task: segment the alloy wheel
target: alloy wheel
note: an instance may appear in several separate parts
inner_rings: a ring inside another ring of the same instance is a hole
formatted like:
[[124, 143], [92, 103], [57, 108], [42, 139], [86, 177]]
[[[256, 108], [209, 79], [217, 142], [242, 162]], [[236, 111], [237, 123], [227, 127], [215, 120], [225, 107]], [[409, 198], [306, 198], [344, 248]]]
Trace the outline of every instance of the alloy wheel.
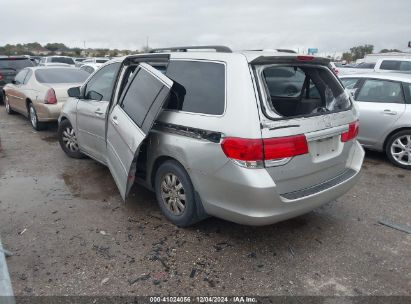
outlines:
[[74, 130], [72, 127], [68, 127], [62, 132], [62, 136], [63, 142], [64, 144], [67, 149], [73, 152], [75, 152], [79, 151], [78, 147], [77, 140]]
[[37, 126], [37, 118], [35, 110], [33, 106], [30, 106], [30, 120], [33, 127], [34, 128], [38, 127]]
[[167, 173], [169, 174], [164, 175], [161, 182], [161, 195], [166, 207], [172, 214], [177, 215], [181, 215], [184, 211], [186, 207], [186, 197], [183, 185], [179, 179], [176, 175], [172, 173]]
[[411, 135], [402, 135], [397, 138], [392, 142], [390, 150], [392, 156], [394, 160], [400, 164], [405, 165], [411, 165]]

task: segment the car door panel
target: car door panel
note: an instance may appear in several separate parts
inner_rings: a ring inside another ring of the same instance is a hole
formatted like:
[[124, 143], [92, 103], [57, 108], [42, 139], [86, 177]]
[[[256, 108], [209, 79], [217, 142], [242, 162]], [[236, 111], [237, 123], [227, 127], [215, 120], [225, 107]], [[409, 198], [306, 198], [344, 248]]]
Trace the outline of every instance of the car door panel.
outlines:
[[108, 101], [80, 100], [77, 104], [77, 118], [78, 140], [80, 146], [82, 150], [99, 160], [104, 162], [105, 148], [106, 148], [105, 141], [105, 130], [106, 114], [109, 103]]
[[[108, 118], [107, 125], [107, 162], [114, 179], [118, 187], [124, 201], [134, 181], [134, 173], [136, 166], [136, 162], [141, 144], [146, 137], [159, 113], [168, 95], [173, 82], [160, 72], [151, 67], [146, 64], [142, 63], [132, 79], [125, 89], [120, 98], [120, 103], [115, 105]], [[125, 103], [136, 102], [130, 107]], [[139, 109], [137, 114], [135, 109]], [[139, 92], [142, 94], [135, 94]]]
[[77, 119], [78, 141], [80, 149], [92, 157], [104, 163], [105, 163], [106, 147], [105, 137], [107, 112], [109, 105], [115, 80], [121, 63], [116, 62], [108, 65], [104, 67], [93, 76], [84, 87], [84, 96], [77, 104]]
[[374, 79], [370, 78], [365, 80], [355, 95], [359, 109], [360, 115], [360, 129], [358, 139], [364, 146], [372, 148], [381, 149], [387, 130], [391, 129], [392, 127], [405, 111], [405, 103], [401, 84], [398, 82], [380, 79]]

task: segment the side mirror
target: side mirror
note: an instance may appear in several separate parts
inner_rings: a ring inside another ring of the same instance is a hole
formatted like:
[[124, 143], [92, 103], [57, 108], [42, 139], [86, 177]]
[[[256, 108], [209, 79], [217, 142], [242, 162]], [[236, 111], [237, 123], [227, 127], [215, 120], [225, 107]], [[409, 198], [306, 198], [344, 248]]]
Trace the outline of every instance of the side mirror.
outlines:
[[80, 91], [80, 87], [71, 87], [73, 88], [69, 88], [67, 92], [69, 97], [78, 98], [79, 98], [81, 94]]
[[11, 83], [15, 85], [18, 83], [14, 80], [13, 79]]

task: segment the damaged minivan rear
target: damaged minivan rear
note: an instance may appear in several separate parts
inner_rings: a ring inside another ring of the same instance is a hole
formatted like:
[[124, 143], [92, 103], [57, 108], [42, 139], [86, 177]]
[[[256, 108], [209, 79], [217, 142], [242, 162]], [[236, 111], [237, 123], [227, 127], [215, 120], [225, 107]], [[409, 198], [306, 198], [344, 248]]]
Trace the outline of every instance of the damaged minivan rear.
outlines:
[[[111, 85], [110, 93], [106, 90], [93, 95], [110, 96], [102, 112], [101, 102], [97, 103], [101, 120], [106, 126], [96, 140], [94, 152], [76, 139], [78, 134], [87, 134], [87, 145], [93, 145], [92, 126], [89, 115], [86, 123], [82, 123], [83, 109], [92, 105], [83, 95], [66, 103], [60, 118], [61, 136], [70, 131], [70, 140], [75, 139], [76, 155], [85, 154], [109, 166], [119, 188], [124, 199], [134, 180], [154, 191], [160, 208], [167, 219], [179, 226], [189, 226], [209, 216], [213, 216], [248, 225], [267, 225], [303, 214], [345, 194], [358, 180], [365, 152], [356, 140], [358, 132], [358, 113], [352, 100], [330, 68], [326, 59], [309, 56], [269, 52], [232, 52], [226, 47], [212, 51], [163, 51], [126, 57], [109, 76], [114, 78], [108, 82], [107, 76], [102, 80]], [[89, 78], [79, 92], [86, 90], [89, 82], [94, 86], [93, 90], [99, 90], [97, 74]], [[126, 71], [141, 71], [150, 72], [154, 77], [145, 77], [143, 81]], [[163, 85], [167, 84], [167, 94], [159, 98], [157, 93]], [[136, 116], [144, 117], [144, 124], [140, 126]], [[102, 71], [111, 69], [107, 63]], [[116, 131], [116, 136], [112, 135], [111, 129]], [[138, 104], [144, 101], [144, 106]]]

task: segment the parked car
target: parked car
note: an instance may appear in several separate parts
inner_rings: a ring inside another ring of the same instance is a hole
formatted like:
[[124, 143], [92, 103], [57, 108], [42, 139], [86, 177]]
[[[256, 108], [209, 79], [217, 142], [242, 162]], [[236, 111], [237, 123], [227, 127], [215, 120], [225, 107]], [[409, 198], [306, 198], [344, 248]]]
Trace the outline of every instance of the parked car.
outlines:
[[343, 84], [352, 92], [360, 111], [360, 121], [361, 127], [359, 133], [358, 139], [363, 146], [369, 149], [385, 152], [392, 163], [400, 168], [411, 169], [411, 75], [406, 74], [386, 73], [369, 73], [371, 74], [351, 75], [345, 75], [340, 78]]
[[89, 63], [87, 64], [83, 64], [80, 68], [80, 69], [85, 71], [90, 74], [94, 73], [102, 64], [100, 63]]
[[110, 58], [102, 57], [91, 57], [93, 58], [88, 58], [82, 61], [80, 65], [78, 66], [80, 67], [84, 64], [93, 64], [97, 63], [98, 64], [102, 64], [107, 62], [111, 59]]
[[63, 66], [65, 65], [74, 67], [75, 65], [74, 59], [70, 57], [64, 56], [49, 56], [47, 57], [42, 57], [40, 61], [39, 66]]
[[83, 61], [87, 59], [85, 58], [74, 58], [75, 66], [76, 67], [80, 67]]
[[29, 67], [21, 70], [15, 77], [13, 81], [5, 86], [3, 90], [6, 111], [9, 115], [17, 112], [29, 118], [34, 129], [41, 130], [45, 128], [47, 123], [58, 119], [62, 106], [67, 98], [67, 89], [74, 85], [80, 85], [88, 78], [89, 74], [76, 68], [66, 67]]
[[407, 73], [411, 73], [411, 59], [397, 58], [382, 58], [384, 59], [379, 59], [375, 65], [374, 71], [378, 72], [392, 72]]
[[31, 60], [24, 56], [0, 56], [0, 104], [4, 103], [3, 96], [3, 88], [6, 84], [11, 83], [16, 75], [21, 69], [34, 66], [34, 64]]
[[[358, 130], [358, 115], [349, 95], [328, 67], [328, 60], [311, 56], [257, 51], [233, 53], [226, 47], [212, 47], [218, 51], [208, 52], [174, 51], [135, 55], [114, 59], [103, 66], [80, 87], [69, 88], [70, 97], [66, 102], [59, 118], [58, 138], [63, 151], [70, 157], [78, 158], [87, 155], [109, 167], [123, 199], [127, 196], [135, 180], [154, 191], [161, 209], [166, 218], [178, 226], [188, 226], [208, 216], [214, 216], [238, 223], [252, 225], [266, 225], [303, 214], [342, 195], [357, 182], [365, 153], [355, 138]], [[299, 96], [276, 96], [267, 86], [265, 74], [276, 75], [274, 70], [285, 66], [305, 75], [305, 81], [298, 84]], [[311, 96], [312, 85], [322, 94]]]
[[332, 68], [336, 75], [340, 76], [342, 75], [355, 74], [359, 74], [364, 73], [373, 72], [374, 70], [375, 63], [361, 62], [363, 63], [356, 64], [352, 64], [354, 65], [348, 64], [344, 65], [339, 63], [333, 62], [331, 64]]

